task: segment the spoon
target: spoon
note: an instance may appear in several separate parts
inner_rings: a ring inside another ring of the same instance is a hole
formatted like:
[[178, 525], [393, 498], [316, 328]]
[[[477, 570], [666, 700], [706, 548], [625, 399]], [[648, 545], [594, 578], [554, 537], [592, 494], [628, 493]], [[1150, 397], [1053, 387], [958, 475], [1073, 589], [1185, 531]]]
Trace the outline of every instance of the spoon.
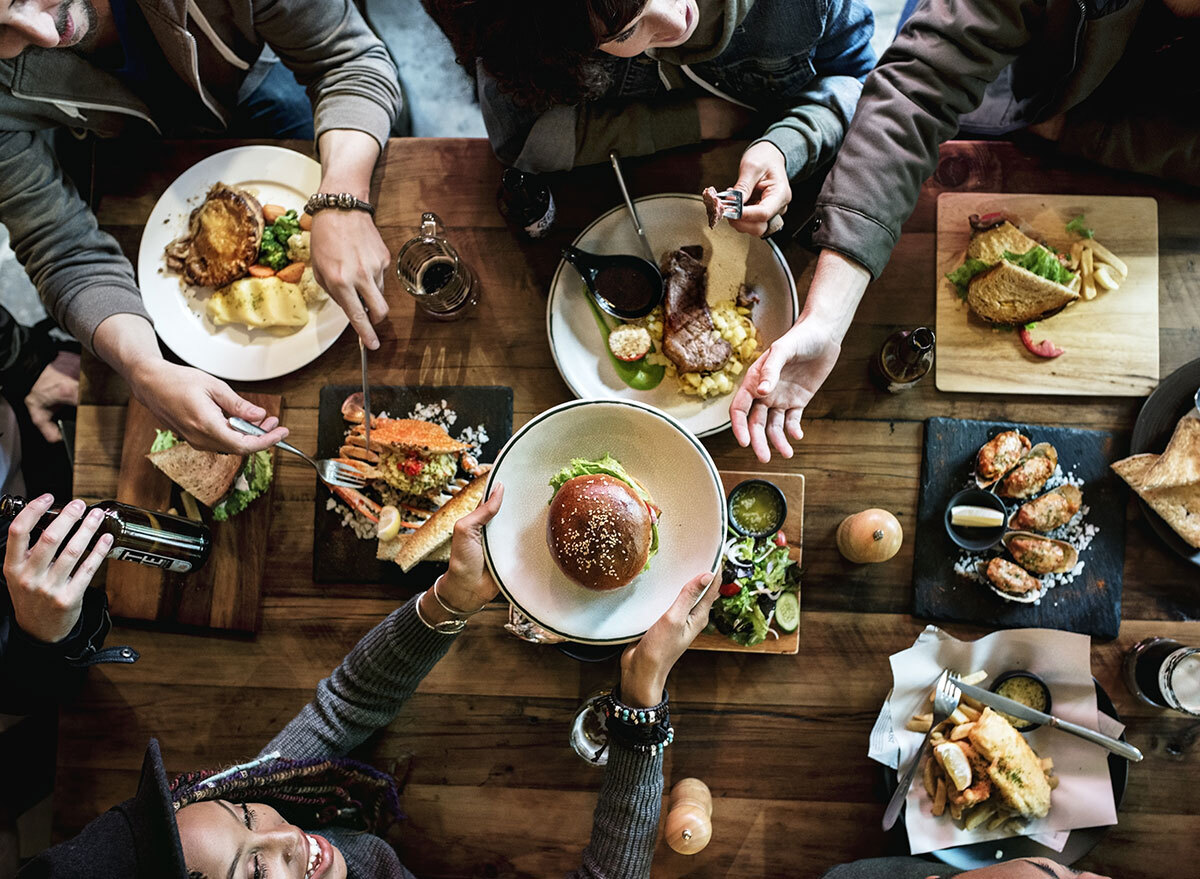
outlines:
[[568, 245], [563, 251], [563, 258], [573, 266], [580, 275], [599, 308], [608, 314], [622, 320], [632, 320], [646, 316], [661, 302], [664, 292], [662, 275], [654, 264], [643, 258], [631, 255], [598, 255]]
[[601, 332], [605, 349], [619, 378], [627, 385], [635, 390], [648, 391], [659, 385], [665, 374], [665, 366], [646, 363], [644, 356], [635, 361], [624, 361], [616, 357], [609, 346], [608, 339], [611, 331], [593, 296], [586, 294], [586, 298]]

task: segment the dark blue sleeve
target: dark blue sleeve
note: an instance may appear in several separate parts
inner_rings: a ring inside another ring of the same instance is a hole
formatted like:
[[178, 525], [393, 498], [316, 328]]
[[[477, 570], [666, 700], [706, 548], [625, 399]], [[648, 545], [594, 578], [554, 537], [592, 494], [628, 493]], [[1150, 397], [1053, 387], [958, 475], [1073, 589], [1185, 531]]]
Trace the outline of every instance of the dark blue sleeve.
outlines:
[[814, 67], [819, 76], [851, 76], [862, 82], [875, 65], [876, 57], [871, 42], [874, 32], [874, 20], [872, 11], [863, 0], [831, 0], [827, 16], [824, 36], [818, 45], [813, 58]]

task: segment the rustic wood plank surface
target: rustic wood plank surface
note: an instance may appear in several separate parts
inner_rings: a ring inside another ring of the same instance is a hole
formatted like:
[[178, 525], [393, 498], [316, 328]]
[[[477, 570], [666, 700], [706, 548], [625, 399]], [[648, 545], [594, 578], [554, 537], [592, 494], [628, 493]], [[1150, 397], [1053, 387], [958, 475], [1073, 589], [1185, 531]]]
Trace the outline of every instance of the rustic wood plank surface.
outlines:
[[[1130, 430], [1141, 399], [941, 394], [931, 378], [899, 397], [876, 392], [866, 380], [867, 362], [890, 331], [934, 322], [936, 198], [943, 191], [1071, 193], [1149, 196], [1158, 200], [1160, 374], [1165, 376], [1200, 351], [1200, 193], [1069, 164], [1006, 144], [961, 142], [947, 145], [885, 273], [869, 290], [834, 371], [806, 414], [806, 436], [793, 459], [761, 466], [726, 433], [705, 441], [720, 468], [806, 475], [804, 574], [800, 653], [793, 657], [691, 652], [678, 663], [671, 684], [678, 739], [666, 754], [666, 781], [695, 774], [714, 792], [714, 841], [690, 860], [660, 846], [652, 875], [815, 877], [839, 861], [904, 851], [904, 839], [878, 830], [884, 804], [879, 767], [865, 758], [868, 731], [890, 684], [887, 655], [910, 645], [925, 623], [911, 617], [912, 543], [882, 566], [850, 566], [837, 553], [832, 534], [844, 515], [872, 505], [891, 509], [913, 534], [924, 419], [932, 415]], [[62, 713], [55, 829], [62, 837], [133, 791], [147, 737], [159, 736], [169, 771], [219, 764], [252, 754], [307, 700], [313, 688], [365, 631], [406, 597], [410, 590], [311, 582], [313, 478], [304, 462], [280, 455], [267, 552], [261, 631], [255, 639], [117, 627], [108, 641], [135, 645], [143, 654], [137, 665], [94, 669], [81, 701]], [[553, 876], [577, 865], [602, 775], [572, 755], [566, 742], [571, 713], [583, 696], [612, 681], [616, 663], [585, 665], [510, 637], [499, 605], [479, 616], [393, 724], [370, 740], [361, 755], [405, 778], [402, 822], [392, 840], [418, 876]], [[562, 245], [620, 197], [607, 167], [582, 169], [551, 179], [560, 217], [548, 241], [525, 243], [506, 227], [494, 207], [500, 167], [481, 140], [398, 140], [391, 143], [374, 180], [381, 231], [392, 253], [414, 233], [421, 210], [438, 211], [456, 247], [479, 275], [484, 295], [474, 318], [443, 325], [417, 316], [393, 275], [388, 278], [389, 315], [371, 374], [380, 384], [506, 384], [515, 389], [515, 427], [569, 395], [551, 360], [543, 328], [546, 293]], [[1125, 879], [1174, 876], [1194, 858], [1200, 823], [1200, 722], [1140, 705], [1121, 681], [1121, 653], [1143, 636], [1164, 635], [1200, 645], [1200, 576], [1161, 545], [1130, 504], [1122, 627], [1118, 640], [1093, 647], [1093, 671], [1129, 724], [1129, 739], [1148, 755], [1132, 772], [1120, 822], [1082, 866]], [[191, 142], [103, 149], [96, 157], [95, 207], [101, 222], [132, 255], [157, 195], [185, 168], [229, 143]], [[115, 495], [128, 390], [94, 359], [87, 364], [77, 437], [76, 490], [89, 498]], [[357, 379], [358, 345], [346, 334], [317, 362], [289, 376], [243, 389], [284, 395], [292, 441], [303, 449], [315, 446], [319, 387]], [[693, 191], [734, 174], [742, 144], [720, 144], [624, 161], [632, 195]], [[793, 242], [783, 247], [802, 291], [807, 289], [815, 257]], [[788, 215], [797, 225], [812, 203], [799, 196]], [[951, 623], [952, 634], [973, 639], [988, 630]]]

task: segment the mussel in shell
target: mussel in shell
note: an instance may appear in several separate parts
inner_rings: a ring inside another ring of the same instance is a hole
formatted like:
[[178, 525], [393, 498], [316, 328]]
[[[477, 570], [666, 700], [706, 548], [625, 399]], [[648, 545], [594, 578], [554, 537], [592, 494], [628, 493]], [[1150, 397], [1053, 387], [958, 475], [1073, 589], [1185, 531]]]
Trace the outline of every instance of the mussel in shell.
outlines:
[[1065, 573], [1071, 571], [1078, 562], [1078, 552], [1071, 544], [1026, 531], [1013, 531], [1004, 535], [1002, 542], [1017, 564], [1031, 574]]
[[976, 482], [979, 488], [987, 488], [996, 482], [1009, 470], [1016, 466], [1031, 449], [1031, 441], [1017, 430], [1007, 430], [998, 434], [982, 447], [977, 454], [976, 471]]
[[1009, 527], [1016, 530], [1046, 533], [1060, 527], [1070, 521], [1082, 507], [1082, 493], [1078, 487], [1068, 484], [1064, 484], [1022, 505], [1009, 521]]
[[1032, 497], [1037, 494], [1054, 473], [1058, 463], [1057, 451], [1051, 444], [1042, 442], [1032, 447], [1020, 460], [996, 485], [995, 493], [1000, 497], [1022, 499]]
[[981, 561], [978, 566], [995, 591], [1006, 599], [1021, 602], [1031, 602], [1040, 597], [1044, 590], [1044, 585], [1041, 581], [1017, 564], [1001, 557], [996, 557], [985, 563]]

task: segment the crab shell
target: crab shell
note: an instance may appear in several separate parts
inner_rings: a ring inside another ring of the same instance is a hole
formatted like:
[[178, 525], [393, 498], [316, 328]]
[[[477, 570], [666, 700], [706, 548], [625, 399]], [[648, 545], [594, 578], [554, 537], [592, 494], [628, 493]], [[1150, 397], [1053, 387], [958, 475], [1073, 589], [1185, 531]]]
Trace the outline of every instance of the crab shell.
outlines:
[[987, 585], [995, 594], [1008, 601], [1016, 603], [1026, 603], [1031, 604], [1041, 599], [1047, 592], [1045, 584], [1040, 588], [1024, 594], [1016, 594], [1004, 591], [995, 585], [987, 575], [987, 568], [989, 560], [981, 560], [977, 565], [977, 569]]
[[1013, 530], [1022, 530], [1016, 521], [1022, 510], [1050, 495], [1059, 495], [1066, 499], [1068, 505], [1068, 509], [1073, 508], [1069, 516], [1061, 521], [1057, 521], [1048, 528], [1040, 529], [1029, 528], [1028, 530], [1036, 530], [1046, 533], [1070, 522], [1078, 512], [1082, 504], [1082, 493], [1078, 487], [1070, 484], [1064, 484], [1024, 504], [1008, 518], [1008, 527]]
[[[1031, 441], [1017, 430], [1006, 430], [998, 434], [982, 446], [976, 454], [975, 479], [977, 487], [981, 489], [987, 489], [999, 481], [1011, 468], [1016, 466], [1031, 449]], [[1015, 435], [1023, 450], [1023, 454], [1014, 459], [1003, 469], [999, 475], [989, 481], [979, 475], [979, 462], [981, 454], [990, 446], [996, 446], [1011, 435]]]
[[[1057, 450], [1049, 443], [1043, 442], [1034, 446], [996, 483], [995, 494], [1000, 497], [1021, 499], [1030, 498], [1037, 494], [1053, 474], [1058, 464]], [[1044, 475], [1031, 481], [1021, 488], [1011, 488], [1007, 485], [1019, 471], [1026, 467], [1044, 469]], [[1042, 461], [1036, 459], [1048, 459], [1050, 463], [1048, 469]]]
[[[1060, 574], [1070, 572], [1078, 562], [1078, 551], [1075, 547], [1068, 543], [1031, 532], [1023, 531], [1010, 531], [1003, 536], [1002, 543], [1012, 556], [1016, 563], [1035, 576], [1046, 574]], [[1063, 561], [1054, 567], [1043, 570], [1028, 564], [1012, 551], [1012, 541], [1023, 538], [1032, 541], [1054, 544], [1063, 549]]]

